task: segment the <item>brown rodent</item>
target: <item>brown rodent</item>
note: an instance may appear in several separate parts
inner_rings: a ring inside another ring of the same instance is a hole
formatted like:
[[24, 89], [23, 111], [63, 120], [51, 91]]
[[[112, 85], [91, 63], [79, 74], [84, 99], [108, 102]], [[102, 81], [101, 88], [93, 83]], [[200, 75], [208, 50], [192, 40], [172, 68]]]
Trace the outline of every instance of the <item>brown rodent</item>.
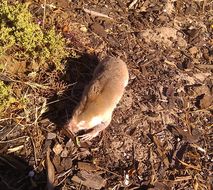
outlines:
[[67, 124], [66, 127], [72, 134], [76, 135], [76, 133], [84, 129], [86, 132], [85, 134], [80, 136], [82, 141], [90, 140], [94, 137], [98, 135], [98, 133], [104, 129], [110, 124], [112, 115], [113, 112], [120, 100], [123, 94], [128, 83], [129, 76], [128, 69], [126, 63], [119, 58], [111, 57], [106, 57], [103, 61], [99, 63], [95, 70], [93, 74], [93, 78], [89, 84], [85, 88], [83, 93], [82, 98], [78, 106], [76, 107], [70, 120]]

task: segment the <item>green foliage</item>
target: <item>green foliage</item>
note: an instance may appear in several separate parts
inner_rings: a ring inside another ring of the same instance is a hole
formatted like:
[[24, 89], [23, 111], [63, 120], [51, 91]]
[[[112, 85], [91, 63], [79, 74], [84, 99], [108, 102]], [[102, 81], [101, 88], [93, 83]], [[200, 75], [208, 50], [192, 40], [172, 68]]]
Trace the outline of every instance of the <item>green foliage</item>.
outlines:
[[61, 69], [60, 63], [63, 58], [68, 55], [65, 49], [65, 42], [61, 35], [56, 33], [53, 27], [48, 31], [43, 31], [40, 25], [34, 22], [31, 14], [28, 9], [28, 5], [17, 2], [13, 4], [8, 4], [7, 0], [3, 0], [3, 1], [0, 5], [0, 56], [3, 55], [13, 54], [16, 58], [24, 60], [29, 63], [36, 62], [41, 66], [45, 63], [54, 64], [57, 69]]
[[10, 86], [5, 85], [1, 80], [0, 83], [0, 112], [2, 111], [13, 103], [15, 102], [15, 98], [11, 96], [11, 90]]

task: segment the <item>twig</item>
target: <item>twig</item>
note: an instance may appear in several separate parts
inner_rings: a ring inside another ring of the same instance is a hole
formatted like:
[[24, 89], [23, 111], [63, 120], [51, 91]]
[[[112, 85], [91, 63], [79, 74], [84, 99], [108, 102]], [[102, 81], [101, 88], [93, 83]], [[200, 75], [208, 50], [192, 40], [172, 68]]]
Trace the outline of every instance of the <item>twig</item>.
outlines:
[[23, 138], [27, 138], [28, 141], [29, 137], [30, 136], [21, 136], [23, 137], [19, 137], [14, 139], [2, 141], [0, 141], [0, 144], [8, 143], [11, 142], [22, 139]]
[[[63, 179], [57, 184], [57, 186], [61, 185], [67, 178], [70, 174], [72, 172], [72, 168], [67, 170], [68, 170], [62, 173], [62, 174], [60, 174], [57, 176], [57, 179], [61, 178], [61, 177], [64, 177]], [[65, 176], [65, 177], [64, 176]]]
[[206, 150], [196, 144], [191, 144], [189, 145], [197, 149], [205, 154], [206, 154]]
[[112, 174], [120, 178], [124, 177], [116, 173], [104, 168], [97, 165], [95, 165], [97, 168], [104, 171]]
[[[28, 85], [29, 86], [32, 88], [39, 88], [44, 89], [48, 89], [50, 88], [46, 85], [44, 85], [32, 82], [26, 82], [18, 80], [15, 80], [7, 76], [7, 78], [5, 75], [1, 74], [0, 77], [1, 80], [3, 80], [10, 82], [14, 82]], [[6, 77], [6, 80], [4, 78], [2, 77]], [[4, 79], [1, 79], [2, 78]]]
[[153, 185], [155, 181], [156, 182], [157, 175], [155, 170], [154, 167], [153, 152], [153, 147], [150, 147], [149, 152], [149, 160], [151, 164], [151, 182]]
[[35, 144], [32, 137], [30, 137], [32, 143], [34, 155], [35, 163], [37, 167], [38, 165], [38, 164], [36, 152]]
[[174, 181], [177, 182], [186, 181], [187, 180], [191, 180], [192, 178], [192, 176], [177, 176]]
[[207, 4], [206, 0], [204, 0], [203, 3], [202, 11], [205, 12], [205, 8]]
[[44, 8], [43, 15], [43, 19], [42, 26], [44, 29], [46, 15], [46, 0], [44, 0], [43, 10]]
[[138, 0], [133, 0], [131, 4], [129, 5], [129, 9], [130, 9], [136, 4]]
[[24, 145], [19, 145], [21, 146], [12, 147], [14, 148], [9, 148], [7, 151], [7, 153], [13, 153], [22, 149], [23, 147], [24, 149]]
[[[45, 113], [47, 109], [47, 102], [46, 104], [47, 100], [45, 99], [42, 105], [43, 106], [36, 107], [35, 112], [35, 119], [34, 124], [37, 125], [37, 122], [39, 118], [44, 114], [42, 113]], [[38, 111], [41, 107], [40, 113], [38, 115]]]
[[188, 168], [194, 169], [200, 171], [201, 171], [201, 168], [198, 166], [189, 164], [183, 161], [178, 159], [179, 158], [176, 158], [181, 164]]
[[112, 20], [114, 19], [105, 14], [94, 11], [84, 8], [83, 7], [84, 12], [85, 12], [93, 16], [102, 17], [107, 18]]
[[169, 65], [173, 66], [178, 69], [179, 69], [175, 63], [167, 60], [166, 60], [163, 62]]
[[[13, 79], [3, 74], [0, 74], [0, 80], [2, 80], [8, 82], [14, 82], [24, 84], [30, 86], [32, 88], [36, 88], [45, 89], [43, 90], [51, 89], [48, 85], [35, 83], [36, 82], [27, 82]], [[78, 82], [74, 82], [74, 83], [67, 85], [66, 86], [67, 88], [72, 86], [76, 84]], [[6, 80], [2, 77], [7, 77], [7, 78]], [[0, 121], [2, 120], [6, 120], [4, 119], [0, 119]], [[8, 119], [10, 119], [9, 117]]]
[[66, 170], [68, 171], [63, 172], [57, 176], [58, 179], [70, 173], [72, 169], [73, 168]]

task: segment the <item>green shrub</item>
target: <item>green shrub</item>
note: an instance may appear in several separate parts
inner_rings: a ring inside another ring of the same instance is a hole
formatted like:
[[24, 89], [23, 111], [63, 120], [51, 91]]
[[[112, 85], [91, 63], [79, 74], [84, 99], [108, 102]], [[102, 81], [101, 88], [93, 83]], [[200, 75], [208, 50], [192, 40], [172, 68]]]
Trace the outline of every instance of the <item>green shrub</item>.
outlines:
[[15, 98], [11, 95], [11, 90], [10, 86], [5, 85], [1, 80], [0, 83], [0, 114], [1, 116], [1, 111], [2, 111], [13, 103], [15, 102]]
[[0, 55], [6, 55], [11, 54], [18, 59], [24, 60], [29, 63], [36, 62], [41, 66], [45, 63], [54, 65], [57, 69], [61, 69], [61, 65], [60, 63], [63, 58], [68, 55], [65, 49], [65, 42], [61, 35], [55, 32], [54, 28], [47, 30], [43, 30], [40, 25], [34, 22], [31, 14], [28, 9], [28, 4], [23, 4], [16, 2], [13, 4], [8, 4], [7, 0], [2, 0], [4, 1], [0, 5]]

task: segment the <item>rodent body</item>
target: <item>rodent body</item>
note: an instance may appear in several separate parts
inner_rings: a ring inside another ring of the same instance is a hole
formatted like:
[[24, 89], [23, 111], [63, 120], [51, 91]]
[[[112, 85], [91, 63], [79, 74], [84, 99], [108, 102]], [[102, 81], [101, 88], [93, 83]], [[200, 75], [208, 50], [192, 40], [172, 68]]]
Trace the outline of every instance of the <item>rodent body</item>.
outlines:
[[101, 62], [96, 68], [93, 74], [93, 78], [85, 89], [83, 93], [82, 98], [79, 104], [74, 111], [73, 115], [68, 125], [68, 129], [74, 134], [81, 130], [86, 130], [93, 129], [92, 131], [81, 136], [85, 140], [89, 140], [96, 136], [101, 131], [105, 128], [110, 124], [113, 111], [116, 107], [120, 100], [128, 83], [129, 76], [127, 66], [125, 62], [118, 58], [108, 57]]

